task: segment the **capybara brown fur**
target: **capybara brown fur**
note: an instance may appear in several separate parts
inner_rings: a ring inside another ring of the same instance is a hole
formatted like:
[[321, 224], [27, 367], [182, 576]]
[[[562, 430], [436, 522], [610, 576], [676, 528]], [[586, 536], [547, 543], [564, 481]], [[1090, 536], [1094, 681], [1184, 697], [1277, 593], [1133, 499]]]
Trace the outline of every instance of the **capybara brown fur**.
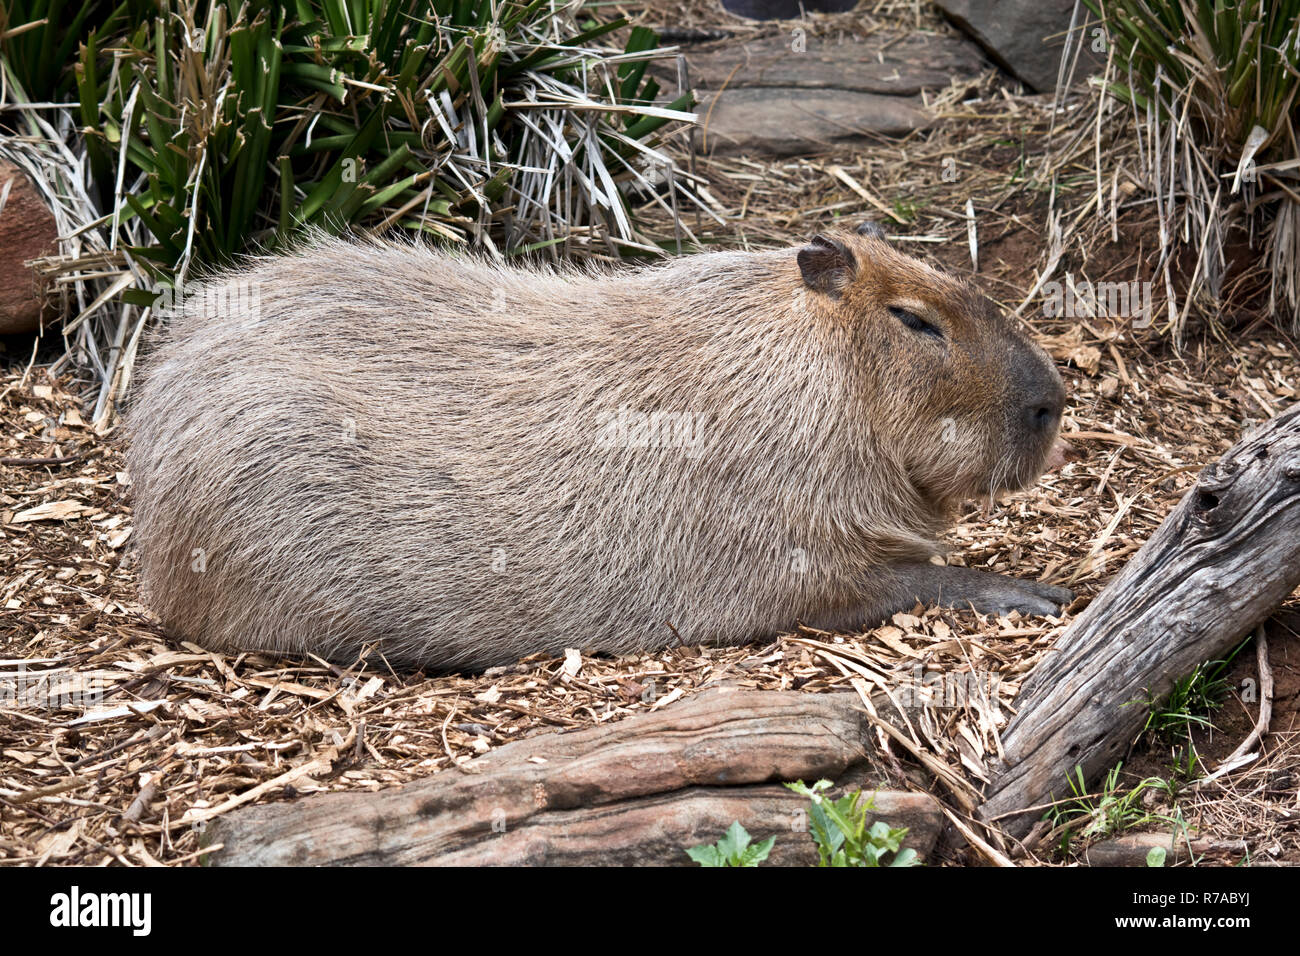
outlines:
[[676, 642], [741, 644], [805, 623], [825, 627], [866, 627], [919, 599], [1000, 612], [1055, 613], [1068, 591], [931, 561], [955, 506], [969, 498], [1027, 486], [1043, 471], [1055, 446], [1065, 393], [1047, 355], [969, 284], [897, 251], [869, 226], [785, 250], [694, 254], [651, 266], [610, 270], [504, 266], [407, 242], [313, 239], [288, 254], [254, 259], [205, 283], [161, 330], [127, 412], [136, 537], [145, 598], [170, 634], [214, 649], [309, 653], [347, 663], [372, 644], [392, 664], [445, 669], [484, 667], [569, 647], [617, 653], [641, 652]]

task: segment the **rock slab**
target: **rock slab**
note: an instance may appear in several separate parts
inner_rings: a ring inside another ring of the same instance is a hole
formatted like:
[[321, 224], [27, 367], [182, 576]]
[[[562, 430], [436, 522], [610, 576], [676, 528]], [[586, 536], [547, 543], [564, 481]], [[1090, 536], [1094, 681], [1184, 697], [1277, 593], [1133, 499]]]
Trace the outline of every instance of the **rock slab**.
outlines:
[[[994, 61], [1035, 91], [1046, 92], [1055, 90], [1066, 33], [1070, 26], [1076, 0], [937, 0], [937, 4], [952, 22], [979, 43]], [[1099, 63], [1085, 43], [1079, 69], [1088, 72]], [[1086, 9], [1081, 9], [1078, 22], [1083, 23]]]
[[[852, 778], [859, 787], [868, 757], [870, 727], [857, 696], [715, 688], [664, 708], [606, 725], [541, 735], [507, 744], [467, 764], [399, 787], [375, 792], [321, 794], [289, 802], [237, 809], [217, 818], [204, 832], [203, 845], [221, 848], [204, 859], [211, 865], [690, 865], [685, 848], [718, 840], [734, 820], [740, 822], [757, 841], [776, 835], [771, 864], [814, 864], [817, 854], [806, 828], [807, 801], [782, 786], [780, 781]], [[946, 822], [934, 799], [925, 793], [883, 789], [874, 796], [874, 817], [910, 829], [904, 843], [925, 858]], [[885, 778], [874, 771], [868, 790]]]
[[37, 328], [45, 311], [45, 284], [39, 275], [23, 263], [57, 252], [57, 228], [55, 218], [40, 194], [24, 172], [13, 164], [0, 160], [0, 195], [4, 195], [8, 183], [8, 193], [0, 210], [0, 335], [30, 332]]
[[[742, 43], [732, 39], [685, 50], [689, 79], [701, 98], [698, 111], [705, 128], [697, 142], [705, 151], [782, 156], [820, 152], [837, 143], [903, 134], [926, 126], [931, 120], [921, 93], [942, 91], [955, 81], [973, 80], [989, 65], [979, 48], [964, 38], [921, 33], [879, 32], [866, 39], [848, 38], [838, 41], [809, 35], [798, 27]], [[656, 68], [669, 89], [676, 81], [675, 69], [667, 64]]]

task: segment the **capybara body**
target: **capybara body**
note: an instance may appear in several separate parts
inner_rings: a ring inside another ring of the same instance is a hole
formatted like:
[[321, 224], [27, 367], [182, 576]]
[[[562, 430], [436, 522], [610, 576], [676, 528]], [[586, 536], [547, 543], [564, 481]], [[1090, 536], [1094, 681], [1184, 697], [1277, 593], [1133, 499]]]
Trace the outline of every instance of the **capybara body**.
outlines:
[[444, 669], [481, 667], [572, 647], [629, 654], [673, 643], [741, 643], [805, 622], [828, 626], [867, 623], [930, 594], [901, 568], [924, 576], [954, 505], [971, 496], [1024, 486], [1041, 473], [1056, 435], [1064, 392], [1046, 355], [970, 286], [902, 254], [869, 231], [815, 240], [800, 249], [702, 254], [619, 271], [506, 267], [409, 243], [323, 239], [214, 277], [161, 332], [127, 413], [136, 534], [145, 597], [169, 633], [213, 648], [309, 653], [347, 662], [371, 644], [391, 663]]

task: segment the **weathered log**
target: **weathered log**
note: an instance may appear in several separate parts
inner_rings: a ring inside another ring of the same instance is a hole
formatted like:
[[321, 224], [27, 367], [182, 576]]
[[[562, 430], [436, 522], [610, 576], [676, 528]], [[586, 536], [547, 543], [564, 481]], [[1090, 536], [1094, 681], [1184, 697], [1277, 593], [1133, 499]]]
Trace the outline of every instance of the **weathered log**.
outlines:
[[[369, 793], [337, 793], [233, 811], [206, 828], [204, 846], [224, 845], [206, 860], [215, 865], [569, 864], [689, 864], [684, 848], [717, 840], [736, 819], [758, 840], [777, 833], [771, 863], [806, 863], [816, 858], [810, 836], [798, 830], [808, 803], [776, 782], [842, 778], [871, 765], [864, 746], [871, 731], [856, 695], [758, 691], [717, 688], [657, 711], [599, 727], [545, 734], [508, 744], [465, 765], [394, 789]], [[875, 796], [876, 817], [910, 830], [906, 844], [925, 856], [945, 822], [935, 802], [926, 794], [884, 791]]]
[[1149, 541], [1062, 635], [1051, 657], [1036, 668], [1016, 701], [1017, 713], [1002, 737], [1005, 760], [991, 783], [980, 814], [1018, 836], [1027, 831], [1044, 803], [1067, 789], [1066, 778], [1078, 765], [1092, 781], [1119, 762], [1146, 718], [1147, 701], [1165, 696], [1174, 682], [1204, 661], [1223, 654], [1300, 586], [1300, 405], [1252, 432], [1209, 467]]
[[1153, 848], [1163, 848], [1166, 852], [1164, 866], [1211, 860], [1221, 865], [1235, 865], [1246, 858], [1248, 850], [1245, 840], [1189, 839], [1181, 833], [1138, 833], [1119, 836], [1090, 846], [1084, 852], [1084, 859], [1089, 866], [1124, 867], [1144, 867], [1148, 865], [1148, 855]]

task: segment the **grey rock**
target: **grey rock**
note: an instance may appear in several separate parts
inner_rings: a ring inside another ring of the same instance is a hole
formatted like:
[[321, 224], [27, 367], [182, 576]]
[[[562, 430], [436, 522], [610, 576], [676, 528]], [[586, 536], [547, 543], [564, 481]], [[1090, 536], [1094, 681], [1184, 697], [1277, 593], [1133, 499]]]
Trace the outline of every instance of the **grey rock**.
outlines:
[[[937, 4], [951, 21], [981, 45], [996, 62], [1035, 91], [1043, 92], [1055, 90], [1066, 33], [1070, 26], [1075, 0], [937, 0]], [[1085, 75], [1100, 63], [1085, 43], [1077, 76]], [[1083, 23], [1087, 8], [1081, 8], [1078, 22]]]
[[783, 156], [820, 152], [839, 142], [864, 139], [872, 134], [901, 135], [929, 124], [930, 116], [923, 111], [920, 97], [891, 96], [839, 89], [762, 88], [726, 89], [714, 105], [712, 93], [699, 106], [702, 122], [707, 115], [707, 123], [698, 143], [708, 152], [735, 152]]
[[[964, 38], [921, 33], [878, 33], [867, 39], [832, 42], [789, 32], [742, 42], [730, 40], [686, 52], [690, 83], [701, 94], [698, 112], [707, 129], [696, 142], [711, 151], [788, 155], [817, 151], [840, 141], [864, 139], [873, 135], [901, 135], [929, 123], [920, 93], [945, 89], [952, 81], [975, 78], [989, 64], [979, 48]], [[654, 67], [667, 89], [676, 89], [676, 66], [667, 63]]]

